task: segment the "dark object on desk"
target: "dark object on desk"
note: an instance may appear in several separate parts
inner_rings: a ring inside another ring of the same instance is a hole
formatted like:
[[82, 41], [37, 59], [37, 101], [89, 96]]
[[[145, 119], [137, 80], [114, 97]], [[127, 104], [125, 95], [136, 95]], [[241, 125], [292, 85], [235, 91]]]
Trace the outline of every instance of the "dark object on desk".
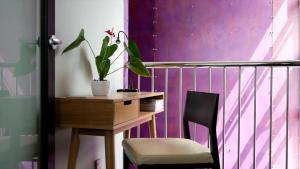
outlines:
[[137, 89], [118, 89], [117, 92], [139, 92], [139, 90]]
[[131, 81], [130, 80], [130, 84], [128, 89], [117, 89], [117, 92], [139, 92], [139, 89], [137, 89], [133, 88], [133, 85]]

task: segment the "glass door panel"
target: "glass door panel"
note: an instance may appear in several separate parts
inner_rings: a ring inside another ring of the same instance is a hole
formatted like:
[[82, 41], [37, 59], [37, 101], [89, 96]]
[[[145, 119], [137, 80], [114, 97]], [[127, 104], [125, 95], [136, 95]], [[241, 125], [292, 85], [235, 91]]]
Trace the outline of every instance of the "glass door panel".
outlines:
[[39, 13], [40, 9], [39, 0], [1, 0], [0, 3], [0, 169], [33, 169], [38, 168], [39, 150], [39, 128], [40, 106], [40, 57], [38, 43], [40, 29], [39, 18]]

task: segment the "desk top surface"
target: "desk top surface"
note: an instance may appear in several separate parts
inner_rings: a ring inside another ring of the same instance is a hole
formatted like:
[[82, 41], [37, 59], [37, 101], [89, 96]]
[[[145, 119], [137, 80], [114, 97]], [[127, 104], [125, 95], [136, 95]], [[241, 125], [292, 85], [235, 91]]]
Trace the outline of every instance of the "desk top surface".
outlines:
[[95, 96], [77, 97], [57, 97], [56, 100], [59, 101], [99, 101], [114, 102], [118, 102], [130, 100], [146, 98], [151, 97], [162, 96], [165, 94], [162, 92], [120, 92], [118, 93], [113, 93], [106, 96]]

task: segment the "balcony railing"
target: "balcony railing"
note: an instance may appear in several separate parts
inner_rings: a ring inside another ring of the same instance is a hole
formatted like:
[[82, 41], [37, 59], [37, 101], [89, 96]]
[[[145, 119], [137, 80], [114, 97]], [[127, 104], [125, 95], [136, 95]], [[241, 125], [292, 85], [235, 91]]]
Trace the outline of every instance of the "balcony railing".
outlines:
[[[247, 85], [251, 87], [253, 102], [253, 129], [251, 129], [253, 136], [252, 168], [256, 169], [257, 165], [256, 143], [257, 135], [257, 97], [258, 76], [262, 75], [258, 72], [258, 68], [262, 67], [265, 71], [269, 71], [270, 82], [269, 85], [269, 120], [269, 137], [268, 168], [272, 168], [272, 137], [273, 109], [274, 103], [273, 88], [274, 68], [277, 67], [284, 69], [286, 75], [284, 80], [286, 80], [284, 92], [286, 97], [285, 102], [285, 169], [289, 168], [289, 132], [290, 92], [290, 73], [292, 68], [298, 68], [300, 65], [300, 60], [294, 60], [292, 61], [224, 61], [202, 62], [145, 62], [146, 67], [152, 72], [151, 81], [151, 91], [155, 91], [155, 84], [156, 77], [155, 73], [159, 70], [164, 72], [164, 80], [159, 82], [164, 83], [165, 100], [164, 125], [164, 136], [168, 138], [168, 101], [170, 92], [169, 89], [169, 70], [177, 69], [179, 79], [178, 82], [178, 119], [181, 119], [183, 115], [183, 69], [189, 69], [193, 70], [192, 82], [194, 90], [197, 90], [197, 80], [199, 77], [197, 74], [197, 70], [202, 69], [208, 69], [207, 80], [208, 92], [212, 92], [212, 70], [217, 69], [221, 69], [223, 78], [218, 80], [218, 85], [223, 87], [223, 91], [219, 94], [223, 95], [222, 100], [222, 107], [221, 111], [222, 115], [222, 121], [219, 120], [218, 123], [222, 123], [222, 131], [219, 137], [219, 143], [222, 139], [222, 145], [220, 145], [222, 152], [222, 162], [221, 166], [224, 169], [225, 165], [225, 135], [226, 115], [227, 109], [226, 105], [227, 95], [227, 83], [228, 69], [232, 68], [236, 68], [238, 72], [237, 82], [237, 96], [236, 100], [237, 104], [237, 127], [237, 151], [236, 168], [241, 168], [241, 131], [244, 133], [250, 130], [242, 131], [241, 126], [242, 109], [241, 104], [242, 100], [241, 93], [241, 84], [242, 70], [245, 68], [253, 69], [252, 75], [252, 82], [248, 82]], [[183, 137], [182, 121], [178, 120], [178, 133], [179, 137]], [[140, 90], [142, 79], [138, 75], [137, 86]], [[193, 128], [194, 138], [196, 137], [196, 124]], [[137, 137], [140, 137], [140, 126], [137, 129]]]

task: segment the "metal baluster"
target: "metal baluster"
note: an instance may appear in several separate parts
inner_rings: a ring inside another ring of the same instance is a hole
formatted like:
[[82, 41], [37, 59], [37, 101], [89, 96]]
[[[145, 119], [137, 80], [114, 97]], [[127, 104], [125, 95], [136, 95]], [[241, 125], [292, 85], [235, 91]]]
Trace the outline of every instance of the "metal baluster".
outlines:
[[153, 67], [151, 70], [151, 91], [154, 92], [155, 90], [155, 72]]
[[182, 117], [182, 68], [179, 68], [179, 90], [178, 103], [179, 101], [178, 108], [178, 120], [179, 126], [178, 124], [179, 132], [179, 137], [182, 138], [182, 119], [181, 121]]
[[168, 68], [166, 68], [165, 71], [165, 98], [164, 102], [165, 112], [164, 110], [165, 114], [165, 136], [167, 139], [168, 135]]
[[269, 131], [270, 129], [269, 133], [270, 131], [269, 136], [269, 169], [273, 168], [272, 167], [272, 119], [273, 105], [273, 101], [272, 103], [273, 97], [273, 93], [272, 95], [273, 87], [273, 67], [271, 67], [270, 78], [270, 127]]
[[254, 126], [253, 131], [254, 129], [253, 133], [254, 131], [253, 138], [253, 169], [257, 168], [256, 167], [256, 111], [257, 107], [256, 109], [257, 99], [256, 101], [257, 95], [257, 86], [256, 88], [257, 82], [257, 68], [255, 65], [254, 70]]
[[[140, 93], [141, 89], [141, 86], [140, 88], [141, 79], [139, 74], [138, 76], [138, 80], [137, 78], [138, 84], [138, 90]], [[140, 138], [140, 133], [141, 129], [140, 131], [141, 126], [139, 124], [137, 127], [137, 138]]]
[[239, 66], [238, 73], [238, 149], [237, 154], [238, 152], [237, 157], [238, 157], [237, 160], [237, 168], [239, 169], [240, 167], [240, 127], [241, 111], [241, 66]]
[[289, 148], [288, 144], [289, 136], [289, 93], [290, 95], [289, 91], [290, 93], [289, 88], [290, 79], [289, 70], [289, 66], [287, 66], [287, 75], [286, 90], [287, 90], [286, 93], [287, 91], [286, 98], [286, 169], [288, 169], [288, 151], [289, 153], [288, 148]]
[[212, 67], [209, 67], [209, 92], [212, 92]]
[[[210, 94], [212, 91], [212, 68], [210, 65], [209, 70], [208, 74], [209, 72], [208, 79], [209, 77], [208, 81], [209, 85], [208, 83], [209, 89]], [[210, 132], [208, 129], [208, 137], [207, 135], [208, 139], [208, 148], [210, 148]]]
[[137, 78], [138, 82], [138, 89], [140, 93], [141, 90], [141, 78], [139, 74], [138, 76], [138, 80]]
[[225, 159], [224, 154], [225, 156], [225, 119], [226, 111], [225, 113], [226, 109], [226, 68], [224, 65], [223, 72], [223, 88], [224, 86], [223, 91], [223, 139], [222, 137], [223, 141], [222, 154], [222, 169], [224, 169]]
[[[300, 117], [298, 112], [297, 123], [297, 126], [298, 130], [297, 135], [298, 133], [297, 139], [299, 140], [300, 138], [300, 132], [299, 127]], [[300, 71], [299, 66], [293, 68], [298, 68], [296, 69], [297, 71], [297, 77], [300, 78]], [[298, 153], [297, 158], [300, 159], [300, 146], [298, 146], [298, 151], [297, 151]], [[297, 110], [298, 111], [299, 111], [300, 100], [298, 98], [297, 105], [298, 103]], [[299, 97], [300, 93], [300, 90], [298, 90], [297, 94]], [[298, 168], [300, 165], [300, 160], [299, 161], [298, 159]], [[299, 142], [298, 140], [298, 145], [299, 143]]]
[[[154, 68], [152, 68], [151, 73], [151, 92], [154, 92], [155, 90], [155, 72]], [[155, 117], [154, 116], [154, 118], [155, 118]]]
[[[197, 89], [197, 68], [196, 66], [193, 70], [193, 79], [194, 85], [193, 88], [194, 86], [194, 91], [198, 90]], [[196, 138], [197, 126], [195, 122], [194, 124], [193, 128], [194, 126], [194, 130], [193, 137], [194, 135], [194, 140], [196, 140]]]

